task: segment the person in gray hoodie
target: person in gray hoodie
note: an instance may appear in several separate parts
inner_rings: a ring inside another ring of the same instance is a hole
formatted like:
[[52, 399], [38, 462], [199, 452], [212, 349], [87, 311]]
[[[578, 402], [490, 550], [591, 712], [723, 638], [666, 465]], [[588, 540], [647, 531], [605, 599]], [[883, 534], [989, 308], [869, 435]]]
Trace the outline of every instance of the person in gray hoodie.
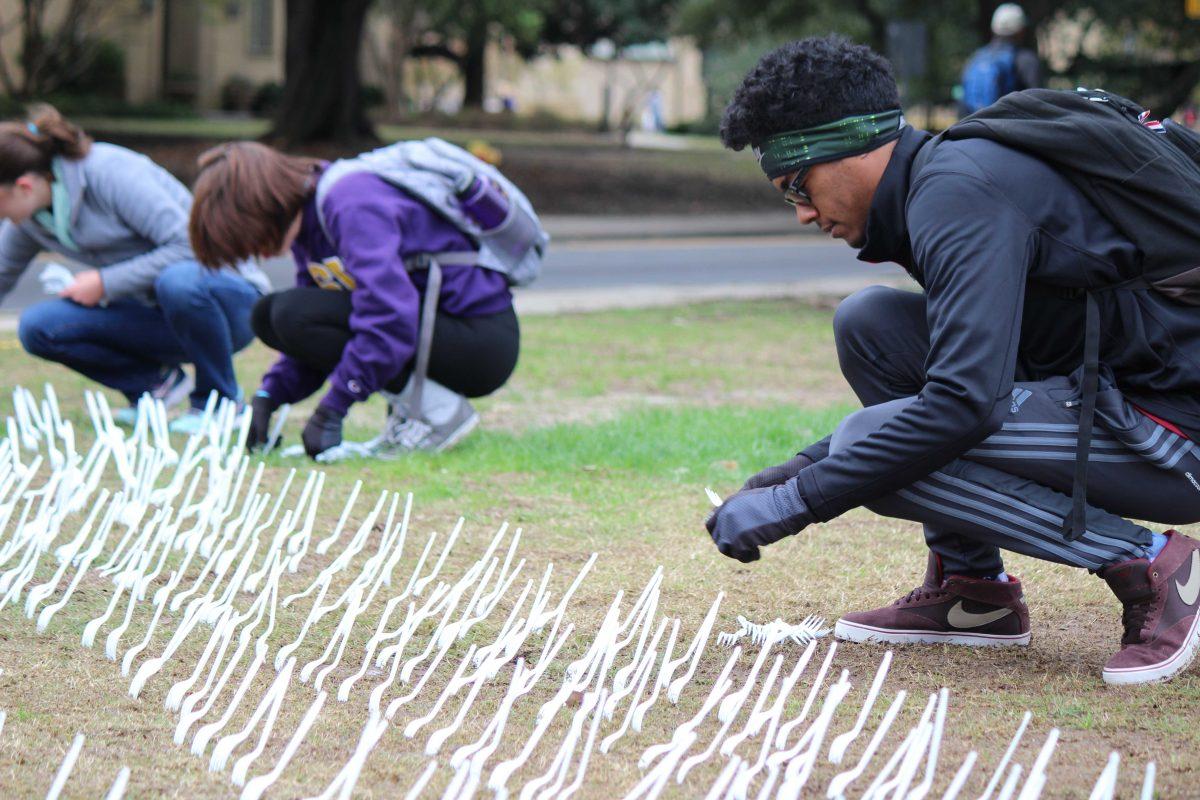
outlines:
[[[85, 266], [56, 297], [27, 308], [19, 319], [19, 338], [28, 353], [62, 364], [124, 395], [132, 406], [118, 411], [118, 421], [132, 421], [132, 407], [144, 392], [172, 406], [190, 397], [190, 411], [172, 422], [172, 430], [188, 433], [196, 428], [211, 391], [231, 400], [241, 399], [231, 357], [253, 340], [249, 314], [258, 297], [270, 288], [265, 276], [254, 262], [214, 269], [203, 268], [193, 257], [187, 227], [192, 198], [186, 186], [145, 156], [112, 144], [97, 143], [48, 105], [33, 107], [28, 121], [0, 122], [0, 300], [7, 295], [38, 252], [51, 251]], [[186, 362], [195, 366], [195, 380], [181, 368]]]

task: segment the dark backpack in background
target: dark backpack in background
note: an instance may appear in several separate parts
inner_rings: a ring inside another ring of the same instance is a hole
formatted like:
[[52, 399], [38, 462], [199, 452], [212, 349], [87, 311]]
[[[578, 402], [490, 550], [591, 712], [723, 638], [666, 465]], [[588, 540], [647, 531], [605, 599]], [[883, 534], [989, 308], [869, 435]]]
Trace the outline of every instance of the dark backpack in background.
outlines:
[[1150, 119], [1147, 111], [1124, 97], [1097, 90], [1078, 89], [1074, 92], [1032, 89], [1010, 94], [944, 131], [919, 153], [914, 171], [929, 158], [939, 141], [984, 138], [1024, 152], [1046, 162], [1071, 181], [1142, 254], [1141, 274], [1115, 285], [1078, 287], [1086, 299], [1080, 414], [1072, 492], [1072, 513], [1064, 522], [1064, 537], [1072, 541], [1084, 533], [1087, 478], [1099, 368], [1099, 314], [1097, 296], [1104, 293], [1148, 288], [1178, 302], [1200, 307], [1200, 136], [1168, 120], [1161, 123]]
[[1169, 120], [1161, 123], [1149, 119], [1148, 112], [1125, 97], [1097, 90], [1063, 91], [1032, 89], [1013, 93], [945, 130], [938, 138], [953, 140], [984, 138], [1027, 153], [1051, 165], [1078, 188], [1121, 233], [1137, 246], [1143, 255], [1142, 278], [1153, 289], [1183, 303], [1200, 306], [1200, 135]]
[[1015, 45], [1004, 43], [985, 45], [975, 52], [964, 68], [962, 76], [963, 95], [962, 100], [963, 109], [969, 114], [980, 110], [994, 103], [1001, 98], [1017, 89], [1016, 56]]

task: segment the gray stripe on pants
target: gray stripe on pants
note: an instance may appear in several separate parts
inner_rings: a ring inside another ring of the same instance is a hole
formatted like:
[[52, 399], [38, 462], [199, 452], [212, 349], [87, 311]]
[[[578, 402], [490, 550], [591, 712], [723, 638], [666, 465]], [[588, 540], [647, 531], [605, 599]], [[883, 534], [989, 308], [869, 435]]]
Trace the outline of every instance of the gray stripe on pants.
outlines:
[[[1062, 517], [1056, 520], [1058, 527], [1048, 526], [1000, 509], [997, 505], [1006, 505], [1012, 508], [1020, 506], [1019, 502], [1005, 502], [1012, 499], [990, 493], [976, 485], [965, 482], [961, 485], [955, 484], [958, 492], [935, 488], [923, 481], [915, 485], [924, 491], [951, 502], [957, 502], [1015, 525], [1019, 525], [1050, 544], [1057, 545], [1061, 544], [1071, 550], [1077, 550], [1102, 559], [1102, 563], [1110, 563], [1115, 560], [1128, 558], [1131, 552], [1140, 552], [1140, 549], [1122, 547], [1114, 551], [1111, 546], [1103, 547], [1083, 543], [1082, 539], [1067, 544], [1061, 534]], [[985, 500], [973, 501], [962, 496], [959, 492], [970, 493]]]
[[[1059, 452], [1047, 450], [992, 450], [975, 447], [965, 455], [992, 458], [1025, 459], [1074, 460], [1076, 455], [1072, 452]], [[1133, 453], [1125, 454], [1102, 454], [1092, 453], [1089, 457], [1089, 461], [1119, 463], [1129, 463], [1142, 462], [1144, 458]]]
[[[1194, 447], [1194, 443], [1156, 424], [1150, 436], [1140, 442], [1124, 442], [1112, 439], [1110, 434], [1100, 434], [1098, 430], [1093, 436], [1092, 448], [1131, 450], [1140, 453], [1142, 457], [1166, 469], [1174, 467], [1182, 457]], [[1074, 438], [1060, 438], [993, 435], [977, 446], [976, 450], [999, 444], [1014, 444], [1060, 446], [1071, 448], [1073, 458]], [[1022, 423], [1007, 423], [1002, 426], [1002, 430], [1037, 432], [1043, 433], [1060, 432], [1063, 426], [1056, 424]], [[1114, 460], [1101, 454], [1092, 453], [1090, 460]], [[1173, 456], [1169, 456], [1170, 448], [1176, 445], [1182, 446]], [[999, 457], [1015, 457], [998, 454], [1018, 451], [995, 451]], [[1043, 451], [1026, 451], [1032, 454], [1042, 454]], [[1158, 443], [1165, 435], [1167, 441]]]
[[[1061, 539], [1061, 530], [1064, 519], [1063, 514], [1045, 510], [1021, 500], [1014, 496], [1002, 494], [965, 480], [939, 472], [931, 474], [930, 478], [946, 483], [956, 488], [983, 496], [995, 502], [1007, 505], [1049, 523], [1049, 528], [1044, 528], [1051, 534], [1053, 542]], [[1080, 537], [1101, 546], [1110, 548], [1110, 552], [1099, 551], [1092, 549], [1084, 548], [1096, 555], [1112, 555], [1111, 550], [1134, 557], [1141, 557], [1144, 553], [1144, 548], [1138, 544], [1104, 535], [1089, 529]], [[1069, 498], [1063, 497], [1064, 503], [1069, 503]]]
[[1180, 448], [1172, 458], [1166, 463], [1162, 465], [1165, 469], [1171, 469], [1175, 467], [1179, 461], [1186, 455], [1192, 452], [1195, 446], [1193, 442], [1185, 440], [1184, 446]]
[[[1007, 422], [1002, 424], [1001, 430], [1024, 431], [1051, 432], [1060, 432], [1077, 434], [1079, 428], [1075, 425], [1060, 423], [1023, 423]], [[1093, 427], [1093, 435], [1109, 435], [1106, 431], [1097, 427]]]
[[975, 524], [997, 532], [1004, 536], [1024, 542], [1044, 552], [1058, 557], [1048, 559], [1091, 569], [1099, 569], [1103, 564], [1087, 559], [1074, 552], [1050, 544], [1001, 524], [974, 515], [961, 510], [950, 508], [922, 497], [907, 489], [897, 491], [896, 495], [915, 504], [938, 512], [955, 519]]
[[[998, 434], [987, 437], [980, 445], [1009, 444], [1015, 444], [1071, 447], [1075, 447], [1075, 440], [1064, 437], [1043, 437]], [[1125, 449], [1125, 444], [1110, 438], [1105, 440], [1099, 440], [1093, 439], [1093, 447], [1099, 447], [1105, 449]]]

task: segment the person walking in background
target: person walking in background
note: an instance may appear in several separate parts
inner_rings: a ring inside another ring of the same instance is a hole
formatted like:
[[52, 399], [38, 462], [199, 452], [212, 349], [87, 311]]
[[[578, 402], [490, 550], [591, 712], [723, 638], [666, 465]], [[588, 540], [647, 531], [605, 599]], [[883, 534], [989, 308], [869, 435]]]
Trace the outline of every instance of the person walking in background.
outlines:
[[1036, 52], [1021, 45], [1028, 24], [1023, 9], [1015, 3], [1004, 3], [995, 10], [991, 19], [992, 40], [973, 54], [963, 69], [961, 88], [960, 116], [971, 114], [991, 104], [1008, 93], [1041, 86], [1041, 66]]
[[[56, 298], [31, 306], [20, 315], [18, 336], [27, 353], [62, 364], [124, 395], [131, 405], [116, 413], [117, 421], [130, 424], [136, 415], [133, 405], [144, 392], [174, 407], [190, 397], [191, 411], [171, 422], [171, 430], [190, 434], [197, 429], [210, 392], [235, 401], [240, 396], [231, 357], [253, 339], [248, 319], [255, 300], [270, 287], [264, 274], [252, 263], [206, 271], [195, 261], [186, 234], [191, 197], [185, 186], [145, 156], [111, 144], [97, 143], [47, 104], [32, 108], [28, 121], [0, 122], [0, 299], [7, 295], [38, 252], [51, 251], [88, 266]], [[195, 365], [195, 379], [182, 369], [184, 362]]]
[[532, 278], [548, 240], [522, 194], [493, 168], [448, 143], [436, 139], [402, 143], [335, 164], [284, 154], [252, 141], [217, 146], [201, 156], [190, 229], [195, 251], [203, 264], [291, 252], [297, 267], [297, 287], [264, 297], [253, 310], [253, 329], [264, 342], [283, 354], [263, 378], [254, 400], [249, 446], [266, 446], [270, 417], [280, 405], [304, 400], [329, 380], [329, 388], [303, 430], [302, 441], [308, 456], [330, 460], [342, 455], [342, 421], [351, 406], [378, 391], [388, 400], [389, 412], [382, 434], [354, 453], [389, 459], [416, 451], [442, 451], [462, 439], [480, 420], [467, 398], [488, 395], [503, 386], [516, 366], [520, 331], [509, 287]]

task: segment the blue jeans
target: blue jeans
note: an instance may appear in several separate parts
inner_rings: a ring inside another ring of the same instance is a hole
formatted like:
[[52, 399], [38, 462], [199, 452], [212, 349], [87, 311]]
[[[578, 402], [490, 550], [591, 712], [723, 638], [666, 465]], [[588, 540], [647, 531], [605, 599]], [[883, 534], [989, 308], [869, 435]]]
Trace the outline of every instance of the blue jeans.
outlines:
[[233, 354], [247, 346], [254, 339], [250, 324], [250, 312], [259, 295], [255, 288], [234, 273], [211, 271], [190, 260], [167, 265], [155, 281], [156, 307], [131, 300], [117, 300], [104, 307], [86, 307], [64, 299], [49, 300], [30, 307], [19, 318], [19, 337], [27, 353], [64, 365], [104, 385], [123, 393], [131, 402], [160, 383], [166, 368], [189, 362], [195, 366], [196, 385], [191, 397], [192, 407], [203, 407], [213, 389], [222, 397], [237, 399], [239, 394], [232, 361]]

